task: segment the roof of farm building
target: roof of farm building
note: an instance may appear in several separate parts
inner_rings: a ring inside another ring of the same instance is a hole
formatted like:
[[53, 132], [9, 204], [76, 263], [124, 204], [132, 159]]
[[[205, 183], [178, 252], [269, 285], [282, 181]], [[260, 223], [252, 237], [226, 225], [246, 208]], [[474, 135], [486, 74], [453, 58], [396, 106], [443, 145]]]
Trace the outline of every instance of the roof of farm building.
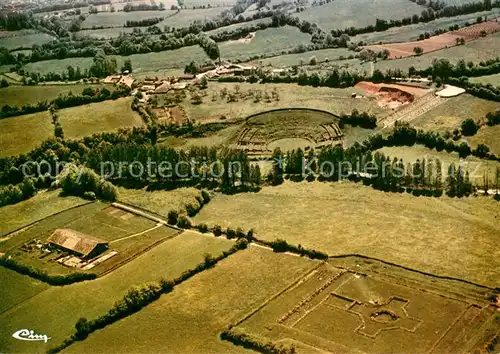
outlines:
[[56, 229], [52, 235], [48, 238], [48, 242], [80, 254], [86, 256], [91, 253], [96, 246], [100, 244], [108, 244], [108, 242], [96, 238], [79, 232], [71, 229]]

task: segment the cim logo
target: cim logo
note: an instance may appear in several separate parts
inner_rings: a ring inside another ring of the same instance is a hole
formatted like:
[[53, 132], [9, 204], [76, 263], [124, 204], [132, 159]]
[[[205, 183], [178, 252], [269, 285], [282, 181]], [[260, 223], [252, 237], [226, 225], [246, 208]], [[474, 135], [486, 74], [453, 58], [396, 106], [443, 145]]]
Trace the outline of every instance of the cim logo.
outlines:
[[17, 331], [11, 336], [14, 338], [25, 341], [43, 341], [46, 343], [51, 338], [44, 334], [35, 334], [33, 330], [26, 329], [22, 329]]

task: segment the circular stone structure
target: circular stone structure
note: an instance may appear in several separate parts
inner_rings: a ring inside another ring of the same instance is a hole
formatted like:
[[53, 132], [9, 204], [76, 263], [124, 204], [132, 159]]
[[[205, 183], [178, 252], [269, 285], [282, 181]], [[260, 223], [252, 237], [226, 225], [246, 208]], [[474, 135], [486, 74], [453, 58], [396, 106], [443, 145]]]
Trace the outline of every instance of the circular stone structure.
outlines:
[[339, 126], [339, 117], [331, 113], [324, 111], [312, 109], [298, 108], [291, 108], [289, 109], [280, 109], [268, 111], [252, 115], [247, 118], [245, 123], [240, 131], [236, 140], [235, 148], [244, 150], [250, 155], [270, 155], [277, 146], [284, 151], [288, 151], [300, 148], [304, 150], [307, 148], [313, 148], [318, 149], [327, 146], [343, 145], [343, 134]]

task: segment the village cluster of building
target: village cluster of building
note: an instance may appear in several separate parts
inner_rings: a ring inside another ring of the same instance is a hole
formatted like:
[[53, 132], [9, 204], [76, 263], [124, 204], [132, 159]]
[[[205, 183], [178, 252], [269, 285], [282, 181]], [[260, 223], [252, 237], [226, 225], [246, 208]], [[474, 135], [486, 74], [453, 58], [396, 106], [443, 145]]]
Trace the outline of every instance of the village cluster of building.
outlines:
[[203, 79], [211, 80], [215, 80], [220, 77], [237, 76], [249, 76], [256, 72], [256, 66], [225, 63], [218, 66], [207, 66], [199, 69], [200, 73], [193, 75], [188, 74], [172, 77], [163, 77], [147, 78], [143, 80], [134, 79], [127, 71], [120, 75], [115, 75], [109, 76], [104, 79], [104, 83], [125, 85], [134, 89], [133, 95], [139, 91], [145, 94], [163, 94], [173, 90], [181, 90], [185, 89], [189, 86], [200, 85]]

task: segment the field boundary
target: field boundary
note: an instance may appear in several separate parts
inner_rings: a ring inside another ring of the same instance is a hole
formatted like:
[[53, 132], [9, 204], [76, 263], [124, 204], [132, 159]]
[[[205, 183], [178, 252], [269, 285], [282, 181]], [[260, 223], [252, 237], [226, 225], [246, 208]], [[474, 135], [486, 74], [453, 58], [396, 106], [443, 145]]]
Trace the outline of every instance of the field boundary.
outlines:
[[389, 261], [385, 261], [381, 259], [373, 257], [363, 255], [359, 254], [345, 254], [341, 255], [328, 256], [329, 259], [340, 259], [353, 257], [357, 257], [362, 259], [371, 260], [377, 261], [382, 263], [388, 265], [403, 269], [407, 271], [418, 273], [422, 275], [429, 276], [444, 280], [448, 280], [461, 282], [478, 287], [489, 290], [496, 291], [500, 290], [500, 287], [492, 287], [473, 282], [465, 279], [454, 277], [434, 274], [419, 270], [409, 267], [397, 264]]
[[[312, 111], [318, 113], [324, 113], [332, 116], [340, 121], [340, 117], [335, 114], [328, 111], [323, 110], [319, 109], [309, 108], [291, 107], [293, 108], [281, 108], [264, 111], [257, 113], [252, 114], [248, 116], [245, 118], [245, 122], [248, 122], [248, 120], [256, 117], [260, 115], [269, 113], [278, 112], [288, 111], [305, 110]], [[344, 98], [348, 98], [346, 97], [341, 97]]]

